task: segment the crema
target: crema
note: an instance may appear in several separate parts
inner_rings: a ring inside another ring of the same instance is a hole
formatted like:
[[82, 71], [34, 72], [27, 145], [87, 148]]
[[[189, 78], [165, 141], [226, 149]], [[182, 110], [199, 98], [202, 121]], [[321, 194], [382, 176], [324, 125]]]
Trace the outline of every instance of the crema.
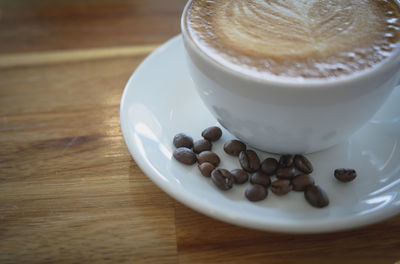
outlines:
[[400, 31], [400, 11], [399, 4], [394, 0], [244, 0], [194, 0], [189, 7], [185, 20], [185, 25], [192, 40], [206, 56], [227, 67], [240, 72], [261, 78], [265, 78], [271, 75], [295, 78], [334, 78], [351, 75], [356, 72], [365, 71], [372, 69], [396, 53], [399, 47]]

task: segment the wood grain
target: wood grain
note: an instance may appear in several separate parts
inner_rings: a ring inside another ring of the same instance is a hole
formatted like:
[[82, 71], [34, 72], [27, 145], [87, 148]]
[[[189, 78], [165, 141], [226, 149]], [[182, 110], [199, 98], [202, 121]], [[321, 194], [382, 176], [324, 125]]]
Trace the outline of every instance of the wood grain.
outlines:
[[400, 241], [396, 235], [400, 232], [399, 218], [394, 218], [375, 225], [350, 231], [322, 234], [296, 235], [257, 231], [226, 224], [202, 215], [186, 207], [179, 205], [176, 210], [176, 227], [179, 259], [180, 263], [292, 263], [392, 263], [400, 259]]
[[37, 51], [50, 50], [95, 48], [102, 47], [130, 46], [136, 44], [152, 44], [162, 42], [180, 32], [180, 16], [186, 1], [182, 0], [100, 0], [76, 0], [72, 1], [62, 0], [44, 0], [40, 1], [24, 0], [1, 0], [0, 5], [0, 51], [4, 52]]
[[0, 55], [0, 68], [8, 68], [22, 66], [35, 66], [49, 64], [70, 63], [68, 62], [85, 61], [98, 59], [122, 57], [146, 54], [154, 50], [159, 44], [151, 45], [141, 45], [122, 47], [99, 48], [95, 48], [83, 50], [67, 50], [44, 52], [30, 52]]
[[[137, 261], [149, 263], [162, 259], [165, 263], [177, 263], [174, 215], [174, 201], [151, 183], [132, 160], [125, 147], [119, 127], [119, 102], [124, 83], [130, 75], [132, 70], [143, 57], [129, 58], [22, 68], [2, 71], [1, 90], [1, 110], [0, 197], [0, 263], [84, 262], [99, 261], [124, 262]], [[36, 81], [28, 76], [40, 76]], [[96, 81], [99, 72], [103, 77]]]
[[295, 235], [256, 231], [227, 224], [202, 215], [173, 200], [149, 180], [131, 158], [122, 138], [119, 121], [119, 103], [124, 86], [134, 69], [156, 46], [179, 32], [179, 17], [185, 1], [96, 0], [68, 1], [63, 0], [21, 1], [5, 0], [0, 3], [0, 263], [394, 263], [400, 260], [400, 216], [366, 227], [350, 231], [315, 235]]

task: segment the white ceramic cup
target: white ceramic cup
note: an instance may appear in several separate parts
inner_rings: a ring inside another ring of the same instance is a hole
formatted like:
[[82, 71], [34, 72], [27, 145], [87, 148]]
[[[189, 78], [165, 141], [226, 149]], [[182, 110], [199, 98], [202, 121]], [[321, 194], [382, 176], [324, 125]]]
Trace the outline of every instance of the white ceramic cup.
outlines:
[[345, 140], [371, 118], [384, 102], [400, 79], [400, 46], [396, 50], [395, 55], [382, 64], [372, 70], [353, 74], [349, 76], [332, 80], [324, 79], [295, 80], [286, 78], [256, 78], [226, 67], [207, 55], [195, 44], [187, 30], [186, 19], [187, 11], [191, 1], [188, 2], [183, 12], [181, 23], [181, 28], [186, 51], [189, 70], [201, 99], [222, 126], [238, 138], [253, 147], [265, 151], [275, 153], [308, 153], [322, 150]]

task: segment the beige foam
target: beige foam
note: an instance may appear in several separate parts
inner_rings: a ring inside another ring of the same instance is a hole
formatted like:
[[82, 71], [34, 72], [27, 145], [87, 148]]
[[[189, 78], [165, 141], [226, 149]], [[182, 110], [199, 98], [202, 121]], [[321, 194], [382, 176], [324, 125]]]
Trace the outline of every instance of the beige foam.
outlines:
[[399, 38], [399, 8], [394, 1], [364, 0], [275, 0], [261, 1], [251, 0], [247, 1], [235, 0], [226, 1], [222, 0], [211, 1], [199, 0], [193, 2], [189, 12], [188, 19], [189, 30], [199, 47], [223, 64], [236, 68], [241, 67], [254, 72], [259, 75], [265, 73], [295, 77], [315, 77], [319, 78], [349, 74], [372, 67], [387, 58], [398, 44]]

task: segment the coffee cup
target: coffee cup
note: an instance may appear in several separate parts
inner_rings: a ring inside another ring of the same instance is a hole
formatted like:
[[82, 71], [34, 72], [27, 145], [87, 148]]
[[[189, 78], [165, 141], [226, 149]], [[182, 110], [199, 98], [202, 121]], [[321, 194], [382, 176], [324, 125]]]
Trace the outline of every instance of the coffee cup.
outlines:
[[182, 14], [181, 27], [188, 67], [197, 91], [205, 105], [221, 125], [239, 139], [260, 150], [273, 153], [310, 153], [328, 148], [346, 140], [369, 120], [383, 104], [400, 80], [400, 48], [397, 41], [394, 46], [390, 56], [370, 69], [360, 71], [331, 78], [309, 78], [301, 76], [297, 78], [275, 75], [257, 76], [239, 68], [229, 67], [215, 58], [213, 54], [205, 52], [193, 38], [188, 26], [188, 19], [189, 9], [195, 0], [189, 1]]

